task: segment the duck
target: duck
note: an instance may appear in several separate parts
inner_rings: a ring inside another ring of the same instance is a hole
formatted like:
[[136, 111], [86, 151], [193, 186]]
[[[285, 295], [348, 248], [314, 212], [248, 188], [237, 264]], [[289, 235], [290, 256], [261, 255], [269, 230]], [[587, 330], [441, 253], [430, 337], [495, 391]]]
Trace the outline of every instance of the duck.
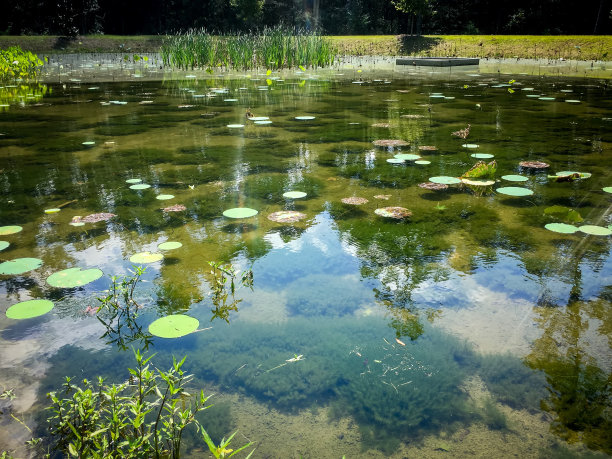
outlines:
[[250, 108], [247, 108], [246, 111], [246, 115], [245, 113], [246, 119], [250, 119], [254, 117], [254, 115], [251, 111]]
[[469, 123], [466, 128], [456, 131], [451, 133], [451, 135], [456, 136], [462, 139], [466, 139], [468, 137], [470, 130], [471, 126]]

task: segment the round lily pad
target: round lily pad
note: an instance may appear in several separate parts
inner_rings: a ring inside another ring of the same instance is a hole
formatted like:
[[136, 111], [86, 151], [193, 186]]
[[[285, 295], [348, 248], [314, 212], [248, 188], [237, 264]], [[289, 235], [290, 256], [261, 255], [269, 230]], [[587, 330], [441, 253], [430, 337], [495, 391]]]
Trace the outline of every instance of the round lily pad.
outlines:
[[578, 230], [582, 232], [590, 235], [607, 236], [612, 235], [612, 230], [608, 228], [594, 225], [583, 225], [578, 228]]
[[462, 183], [472, 186], [491, 186], [495, 184], [495, 180], [481, 180], [461, 179]]
[[[602, 188], [603, 191], [607, 193], [611, 193], [612, 195], [612, 186], [610, 187], [606, 187]], [[2, 234], [1, 232], [0, 234]]]
[[8, 235], [20, 232], [23, 228], [20, 226], [3, 226], [1, 227], [0, 228], [0, 235], [5, 236], [3, 235]]
[[47, 283], [53, 287], [64, 288], [70, 288], [82, 286], [94, 281], [102, 277], [103, 273], [100, 269], [95, 268], [83, 270], [79, 267], [75, 267], [56, 272], [47, 278]]
[[419, 188], [426, 189], [432, 191], [439, 191], [448, 189], [448, 185], [443, 183], [425, 182], [423, 183], [418, 184]]
[[164, 338], [177, 338], [187, 335], [196, 331], [199, 325], [199, 321], [195, 318], [181, 314], [176, 314], [160, 318], [151, 323], [149, 327], [149, 331], [152, 335]]
[[153, 263], [159, 261], [163, 259], [163, 254], [155, 252], [144, 251], [144, 252], [136, 253], [129, 258], [130, 262], [138, 264], [142, 264]]
[[61, 209], [59, 208], [48, 208], [50, 209], [46, 209], [43, 211], [47, 214], [51, 214], [60, 212]]
[[397, 219], [401, 219], [406, 218], [411, 216], [413, 214], [408, 209], [401, 207], [386, 207], [382, 208], [375, 209], [374, 213], [382, 217]]
[[421, 158], [421, 156], [414, 154], [405, 154], [401, 153], [403, 154], [397, 154], [393, 156], [397, 159], [408, 160], [408, 161], [417, 160]]
[[580, 100], [568, 99], [565, 100], [566, 103], [570, 103], [579, 104], [580, 102]]
[[137, 178], [133, 178], [131, 179], [127, 179], [125, 182], [129, 184], [136, 184], [142, 182], [142, 179]]
[[430, 182], [449, 185], [461, 183], [461, 181], [459, 178], [447, 176], [436, 176], [434, 177], [430, 177], [429, 180]]
[[5, 249], [10, 246], [9, 242], [5, 241], [0, 241], [0, 251], [1, 251]]
[[577, 226], [571, 225], [563, 223], [550, 223], [546, 225], [545, 224], [545, 228], [549, 230], [554, 232], [568, 234], [572, 234], [579, 230]]
[[38, 299], [36, 300], [30, 300], [17, 303], [8, 308], [6, 312], [6, 316], [11, 319], [27, 319], [40, 316], [46, 314], [53, 308], [54, 304], [51, 300]]
[[578, 174], [579, 178], [583, 179], [584, 178], [589, 178], [593, 175], [592, 174], [587, 172], [567, 171], [560, 171], [555, 174], [556, 176], [563, 177], [574, 176], [572, 175]]
[[151, 187], [151, 185], [142, 183], [138, 184], [135, 184], [130, 186], [129, 188], [135, 190], [140, 190], [147, 189]]
[[157, 198], [155, 199], [160, 200], [169, 200], [174, 198], [174, 195], [168, 194], [161, 194], [155, 197]]
[[518, 165], [524, 168], [537, 169], [544, 169], [550, 167], [549, 164], [541, 161], [521, 161]]
[[158, 249], [163, 250], [173, 250], [182, 247], [183, 244], [179, 242], [175, 241], [168, 241], [158, 245]]
[[298, 120], [312, 120], [316, 118], [313, 116], [296, 116], [295, 119]]
[[479, 147], [479, 145], [475, 144], [462, 144], [462, 147], [470, 149], [474, 149]]
[[270, 120], [262, 120], [260, 121], [254, 121], [254, 124], [259, 125], [268, 125], [274, 123]]
[[269, 120], [269, 117], [263, 116], [255, 116], [248, 118], [248, 119], [255, 122], [258, 121], [265, 121]]
[[78, 221], [76, 222], [70, 222], [69, 225], [77, 227], [84, 226], [85, 224], [84, 222]]
[[245, 208], [235, 208], [229, 209], [223, 212], [223, 216], [230, 218], [236, 218], [236, 219], [253, 217], [253, 216], [257, 215], [258, 211], [254, 209], [243, 207]]
[[369, 202], [366, 198], [358, 197], [350, 197], [346, 198], [342, 198], [341, 200], [344, 204], [355, 205], [361, 205], [366, 203]]
[[294, 211], [279, 211], [271, 214], [267, 217], [269, 220], [280, 223], [291, 223], [296, 222], [305, 218], [306, 218], [306, 214], [300, 212]]
[[492, 154], [480, 153], [475, 153], [470, 155], [471, 157], [479, 159], [489, 159], [494, 158], [494, 155]]
[[499, 193], [506, 195], [515, 197], [519, 197], [533, 195], [533, 191], [526, 188], [518, 187], [502, 187], [495, 190]]
[[42, 260], [35, 258], [19, 258], [7, 261], [0, 264], [0, 274], [13, 275], [20, 274], [36, 269], [42, 265]]
[[296, 199], [303, 198], [307, 196], [307, 193], [299, 191], [288, 191], [290, 192], [285, 192], [283, 195], [283, 197], [292, 199]]
[[417, 160], [413, 163], [420, 165], [427, 165], [431, 164], [431, 161], [425, 160]]
[[242, 124], [228, 124], [227, 127], [232, 129], [237, 128], [242, 128], [245, 126]]
[[83, 144], [81, 145], [86, 146], [91, 146], [95, 145], [95, 142], [93, 141], [86, 141], [81, 143]]
[[402, 164], [406, 162], [402, 159], [396, 158], [390, 158], [385, 161], [392, 164]]
[[528, 180], [528, 178], [523, 176], [517, 175], [505, 175], [501, 177], [501, 178], [508, 181], [517, 182], [523, 182]]

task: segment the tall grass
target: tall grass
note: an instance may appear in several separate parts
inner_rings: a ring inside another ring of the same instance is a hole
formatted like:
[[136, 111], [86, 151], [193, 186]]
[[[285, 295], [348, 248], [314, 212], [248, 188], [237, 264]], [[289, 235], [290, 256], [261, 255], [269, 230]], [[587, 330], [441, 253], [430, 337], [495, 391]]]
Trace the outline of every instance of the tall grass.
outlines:
[[279, 26], [272, 28], [267, 28], [258, 33], [239, 33], [231, 35], [211, 35], [203, 29], [192, 29], [179, 34], [165, 37], [162, 43], [161, 52], [164, 65], [184, 69], [204, 68], [208, 69], [220, 67], [227, 69], [244, 70], [258, 68], [276, 69], [296, 67], [324, 67], [334, 63], [336, 51], [330, 40], [315, 33], [306, 32], [302, 30], [294, 31]]

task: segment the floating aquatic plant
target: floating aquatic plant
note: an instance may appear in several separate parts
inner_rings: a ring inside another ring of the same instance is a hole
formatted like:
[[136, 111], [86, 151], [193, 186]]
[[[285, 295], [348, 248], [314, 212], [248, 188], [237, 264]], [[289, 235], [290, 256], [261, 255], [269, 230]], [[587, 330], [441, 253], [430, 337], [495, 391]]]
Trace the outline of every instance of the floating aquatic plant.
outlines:
[[[612, 187], [605, 187], [601, 189], [603, 190], [603, 191], [607, 193], [611, 193], [612, 195]], [[0, 234], [2, 234], [1, 231]]]
[[149, 331], [152, 335], [164, 338], [178, 338], [193, 333], [198, 329], [199, 323], [198, 319], [182, 314], [174, 314], [157, 319], [149, 325]]
[[6, 312], [6, 316], [11, 319], [21, 320], [22, 319], [27, 319], [40, 316], [45, 314], [52, 310], [54, 304], [52, 301], [43, 299], [37, 299], [33, 300], [30, 300], [17, 303], [9, 307]]
[[349, 197], [345, 198], [342, 198], [341, 201], [342, 203], [350, 205], [361, 205], [366, 203], [369, 202], [368, 199], [360, 197]]
[[313, 116], [303, 115], [305, 116], [296, 116], [295, 119], [298, 120], [306, 121], [307, 120], [312, 120], [316, 118]]
[[480, 146], [477, 144], [462, 144], [462, 146], [463, 148], [474, 149], [478, 148]]
[[436, 176], [428, 178], [430, 182], [448, 185], [457, 184], [461, 183], [460, 179], [456, 177], [444, 176]]
[[401, 207], [386, 207], [382, 208], [374, 209], [374, 213], [382, 217], [396, 219], [403, 219], [412, 216], [412, 212], [405, 208]]
[[299, 221], [306, 218], [306, 214], [300, 212], [294, 211], [279, 211], [268, 215], [268, 219], [275, 222], [282, 223], [291, 223]]
[[283, 197], [291, 199], [298, 199], [303, 198], [307, 196], [307, 193], [299, 191], [291, 191], [283, 193]]
[[21, 274], [38, 268], [43, 264], [42, 260], [35, 258], [29, 258], [19, 258], [7, 261], [0, 263], [0, 274], [11, 275]]
[[145, 252], [136, 253], [129, 258], [130, 262], [137, 264], [144, 264], [157, 262], [163, 259], [165, 257], [161, 253], [145, 251]]
[[186, 210], [186, 208], [184, 205], [180, 204], [175, 204], [175, 205], [167, 207], [162, 209], [165, 212], [178, 212]]
[[370, 126], [377, 128], [390, 128], [390, 123], [375, 123]]
[[384, 200], [389, 200], [391, 196], [392, 195], [375, 195], [374, 198]]
[[547, 163], [540, 161], [521, 161], [520, 163], [519, 161], [519, 166], [523, 168], [534, 169], [544, 169], [549, 167], [551, 166]]
[[253, 216], [257, 215], [258, 211], [254, 209], [244, 207], [235, 208], [229, 209], [223, 212], [223, 215], [228, 218], [233, 218], [237, 219], [253, 217]]
[[418, 160], [421, 158], [419, 155], [413, 154], [408, 154], [400, 153], [402, 154], [397, 154], [393, 156], [397, 159], [405, 160], [409, 161]]
[[586, 234], [590, 235], [603, 236], [607, 236], [612, 235], [612, 229], [600, 226], [594, 225], [583, 225], [578, 228], [578, 230]]
[[159, 244], [157, 248], [160, 250], [173, 250], [182, 247], [183, 244], [179, 242], [173, 241], [168, 241], [163, 243]]
[[174, 198], [176, 196], [169, 194], [161, 194], [155, 197], [157, 198], [155, 199], [160, 200], [169, 200]]
[[578, 223], [583, 221], [582, 216], [575, 210], [573, 210], [564, 206], [557, 205], [546, 208], [543, 213], [545, 214], [567, 222], [574, 223]]
[[53, 287], [62, 288], [71, 288], [83, 286], [102, 277], [103, 273], [100, 269], [95, 268], [83, 270], [78, 267], [73, 267], [55, 273], [47, 278], [47, 283]]
[[470, 156], [477, 159], [490, 159], [494, 157], [494, 155], [493, 154], [479, 153], [473, 153], [475, 154], [471, 154]]
[[1, 251], [5, 249], [10, 246], [9, 242], [5, 241], [0, 241], [0, 251]]
[[431, 161], [425, 160], [417, 160], [413, 162], [418, 165], [427, 165], [431, 164]]
[[419, 147], [418, 145], [418, 150], [423, 151], [436, 151], [437, 149], [437, 147], [436, 146], [424, 145], [420, 145]]
[[478, 161], [476, 164], [462, 175], [462, 178], [481, 178], [486, 177], [493, 178], [495, 175], [497, 169], [497, 165], [496, 161], [492, 161], [487, 164], [482, 161]]
[[20, 226], [4, 226], [0, 227], [0, 236], [8, 235], [17, 233], [22, 231], [23, 228]]
[[71, 223], [96, 223], [102, 221], [107, 221], [116, 216], [116, 214], [110, 213], [94, 213], [96, 214], [91, 214], [77, 220], [74, 216]]
[[373, 145], [380, 147], [392, 147], [409, 146], [409, 143], [403, 140], [395, 139], [382, 139], [373, 141]]
[[520, 175], [514, 175], [510, 174], [512, 175], [505, 175], [501, 177], [503, 179], [508, 181], [517, 182], [523, 182], [528, 180], [528, 178]]
[[142, 183], [138, 183], [140, 184], [135, 184], [130, 186], [129, 188], [135, 190], [142, 190], [147, 189], [151, 187], [151, 185]]
[[448, 189], [448, 185], [444, 183], [426, 182], [422, 182], [424, 183], [419, 183], [418, 186], [423, 189], [434, 191], [439, 191]]
[[466, 185], [478, 187], [487, 187], [491, 186], [495, 184], [495, 180], [477, 180], [465, 179], [461, 179], [461, 182]]
[[227, 127], [231, 129], [243, 128], [245, 126], [242, 124], [228, 124]]
[[526, 188], [518, 187], [501, 187], [496, 189], [496, 192], [506, 195], [516, 197], [521, 197], [526, 196], [533, 195], [533, 191]]
[[545, 225], [545, 228], [549, 230], [554, 232], [568, 234], [572, 234], [578, 231], [578, 227], [577, 227], [573, 225], [562, 223], [550, 223]]
[[60, 212], [61, 209], [59, 208], [48, 208], [50, 209], [45, 209], [44, 212], [46, 214], [51, 214]]
[[390, 158], [385, 161], [391, 164], [404, 164], [405, 162], [405, 160], [404, 159], [396, 158]]

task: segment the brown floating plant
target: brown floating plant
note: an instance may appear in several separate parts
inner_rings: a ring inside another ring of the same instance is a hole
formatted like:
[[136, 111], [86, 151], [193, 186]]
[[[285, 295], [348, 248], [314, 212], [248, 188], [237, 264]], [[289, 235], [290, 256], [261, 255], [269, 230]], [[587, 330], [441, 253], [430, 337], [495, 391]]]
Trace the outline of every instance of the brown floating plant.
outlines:
[[306, 218], [306, 214], [300, 212], [294, 211], [278, 211], [270, 214], [267, 218], [272, 221], [280, 223], [291, 223], [299, 221]]
[[448, 187], [448, 185], [440, 183], [428, 182], [424, 182], [417, 185], [421, 188], [433, 191], [437, 191], [446, 190]]
[[184, 205], [180, 204], [175, 204], [175, 205], [167, 207], [162, 209], [165, 212], [177, 212], [186, 210], [186, 208]]
[[78, 216], [73, 217], [72, 223], [94, 223], [102, 221], [106, 221], [116, 216], [116, 214], [110, 213], [95, 213], [82, 218]]
[[405, 208], [401, 207], [386, 207], [382, 208], [379, 208], [374, 211], [377, 215], [384, 217], [396, 219], [401, 219], [406, 218], [412, 216], [412, 212]]
[[547, 163], [540, 161], [520, 161], [519, 166], [524, 168], [539, 169], [544, 169], [549, 167], [551, 166]]
[[350, 197], [346, 198], [342, 198], [341, 200], [344, 204], [355, 205], [361, 205], [366, 203], [369, 202], [368, 199], [359, 197]]
[[426, 145], [422, 145], [417, 148], [421, 151], [436, 151], [437, 149], [437, 147], [435, 146]]
[[409, 143], [403, 140], [395, 139], [382, 139], [373, 141], [374, 146], [385, 147], [390, 147], [409, 146]]

